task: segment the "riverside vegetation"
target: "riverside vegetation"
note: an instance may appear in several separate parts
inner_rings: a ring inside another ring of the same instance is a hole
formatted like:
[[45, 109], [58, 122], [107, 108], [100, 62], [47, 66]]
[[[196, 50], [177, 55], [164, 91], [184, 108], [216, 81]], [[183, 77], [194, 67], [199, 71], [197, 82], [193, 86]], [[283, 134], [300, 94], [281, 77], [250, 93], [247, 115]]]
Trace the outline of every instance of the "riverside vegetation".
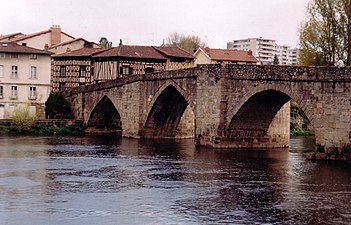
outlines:
[[[25, 135], [79, 135], [84, 134], [84, 129], [83, 125], [78, 125], [76, 124], [60, 126], [55, 125], [49, 126], [37, 124], [36, 116], [30, 112], [30, 108], [28, 103], [23, 105], [16, 107], [8, 125], [0, 126], [0, 134], [7, 134], [12, 135], [16, 134]], [[48, 120], [53, 119], [57, 120], [58, 119], [64, 120], [73, 118], [72, 113], [70, 107], [68, 103], [62, 94], [58, 92], [52, 92], [49, 97], [45, 104], [46, 108], [46, 113]]]

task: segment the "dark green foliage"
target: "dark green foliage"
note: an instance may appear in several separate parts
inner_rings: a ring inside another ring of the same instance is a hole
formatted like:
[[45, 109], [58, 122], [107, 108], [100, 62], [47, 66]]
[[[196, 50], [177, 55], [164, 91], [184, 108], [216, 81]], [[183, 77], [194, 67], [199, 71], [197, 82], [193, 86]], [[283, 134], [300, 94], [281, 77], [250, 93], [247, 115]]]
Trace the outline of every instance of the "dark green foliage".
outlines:
[[316, 152], [323, 153], [325, 152], [325, 147], [321, 145], [317, 145], [316, 148]]
[[275, 65], [279, 65], [279, 60], [277, 55], [275, 53], [274, 58], [273, 64]]
[[50, 119], [71, 119], [73, 118], [73, 114], [71, 110], [70, 106], [67, 100], [66, 100], [61, 92], [51, 92], [49, 97], [45, 104], [45, 107], [46, 117]]
[[294, 127], [290, 129], [290, 135], [293, 136], [309, 136], [314, 135], [314, 131], [309, 130], [305, 130], [301, 128], [295, 127]]
[[33, 126], [31, 132], [32, 135], [70, 135], [68, 136], [75, 135], [80, 135], [84, 134], [84, 130], [83, 127], [69, 126], [59, 127], [53, 126], [49, 127], [41, 126], [35, 125], [37, 126]]
[[16, 127], [12, 126], [0, 126], [0, 135], [18, 135], [16, 134], [23, 135], [62, 135], [60, 136], [66, 135], [71, 136], [80, 135], [84, 134], [84, 128], [81, 126], [67, 126], [61, 127], [53, 126], [49, 127], [37, 125], [35, 125], [29, 130], [25, 130], [27, 131], [20, 130]]

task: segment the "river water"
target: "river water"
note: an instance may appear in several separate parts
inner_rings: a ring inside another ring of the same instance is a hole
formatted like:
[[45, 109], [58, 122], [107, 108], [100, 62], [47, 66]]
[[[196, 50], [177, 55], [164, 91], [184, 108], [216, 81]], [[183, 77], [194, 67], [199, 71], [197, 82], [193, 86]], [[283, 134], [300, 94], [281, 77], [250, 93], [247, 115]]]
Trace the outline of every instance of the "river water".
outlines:
[[217, 150], [202, 148], [195, 148], [192, 140], [162, 141], [151, 141], [117, 138], [110, 136], [86, 136], [84, 137], [0, 137], [0, 224], [12, 225], [89, 224], [95, 225], [126, 224], [351, 224], [351, 174], [350, 165], [320, 162], [316, 163], [304, 160], [303, 151], [314, 143], [312, 138], [292, 138], [290, 150]]

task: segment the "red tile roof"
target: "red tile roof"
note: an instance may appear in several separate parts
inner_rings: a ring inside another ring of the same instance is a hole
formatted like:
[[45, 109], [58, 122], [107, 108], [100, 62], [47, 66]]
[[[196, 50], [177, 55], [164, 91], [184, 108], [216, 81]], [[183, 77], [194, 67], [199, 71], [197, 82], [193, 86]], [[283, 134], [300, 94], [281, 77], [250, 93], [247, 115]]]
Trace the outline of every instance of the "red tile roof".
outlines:
[[54, 53], [45, 50], [41, 50], [25, 46], [20, 45], [12, 42], [3, 42], [1, 43], [0, 44], [0, 52], [3, 53], [9, 53], [28, 54], [33, 54], [46, 55], [50, 55]]
[[160, 46], [162, 47], [156, 47], [154, 46], [155, 49], [169, 57], [174, 57], [181, 58], [192, 59], [194, 58], [193, 55], [186, 51], [178, 47], [166, 47]]
[[214, 49], [207, 48], [203, 49], [208, 56], [213, 60], [219, 61], [223, 61], [242, 62], [249, 62], [256, 63], [257, 61], [257, 59], [251, 54], [247, 51], [239, 50], [217, 49]]
[[92, 56], [96, 54], [101, 53], [105, 51], [106, 51], [110, 50], [106, 48], [82, 48], [80, 49], [79, 49], [72, 51], [60, 54], [53, 55], [52, 57], [55, 58], [74, 57], [87, 57]]
[[162, 54], [152, 47], [150, 46], [138, 46], [127, 45], [123, 45], [116, 47], [112, 48], [109, 50], [99, 54], [95, 55], [94, 57], [104, 58], [109, 57], [121, 57], [129, 58], [150, 59], [160, 59], [164, 60], [167, 58], [162, 55]]

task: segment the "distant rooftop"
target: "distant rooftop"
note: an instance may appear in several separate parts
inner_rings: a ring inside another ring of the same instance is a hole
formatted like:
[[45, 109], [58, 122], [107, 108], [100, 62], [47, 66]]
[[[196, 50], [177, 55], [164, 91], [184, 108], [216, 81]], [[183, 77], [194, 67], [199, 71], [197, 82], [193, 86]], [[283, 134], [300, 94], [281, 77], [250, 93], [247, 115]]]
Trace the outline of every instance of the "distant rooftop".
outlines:
[[21, 45], [11, 42], [0, 42], [0, 53], [9, 53], [28, 54], [35, 54], [46, 55], [50, 55], [54, 53], [44, 50], [37, 49]]
[[216, 49], [207, 48], [203, 49], [205, 52], [212, 60], [221, 61], [246, 62], [251, 62], [255, 63], [258, 61], [257, 60], [252, 54], [252, 52], [240, 50], [217, 49]]

